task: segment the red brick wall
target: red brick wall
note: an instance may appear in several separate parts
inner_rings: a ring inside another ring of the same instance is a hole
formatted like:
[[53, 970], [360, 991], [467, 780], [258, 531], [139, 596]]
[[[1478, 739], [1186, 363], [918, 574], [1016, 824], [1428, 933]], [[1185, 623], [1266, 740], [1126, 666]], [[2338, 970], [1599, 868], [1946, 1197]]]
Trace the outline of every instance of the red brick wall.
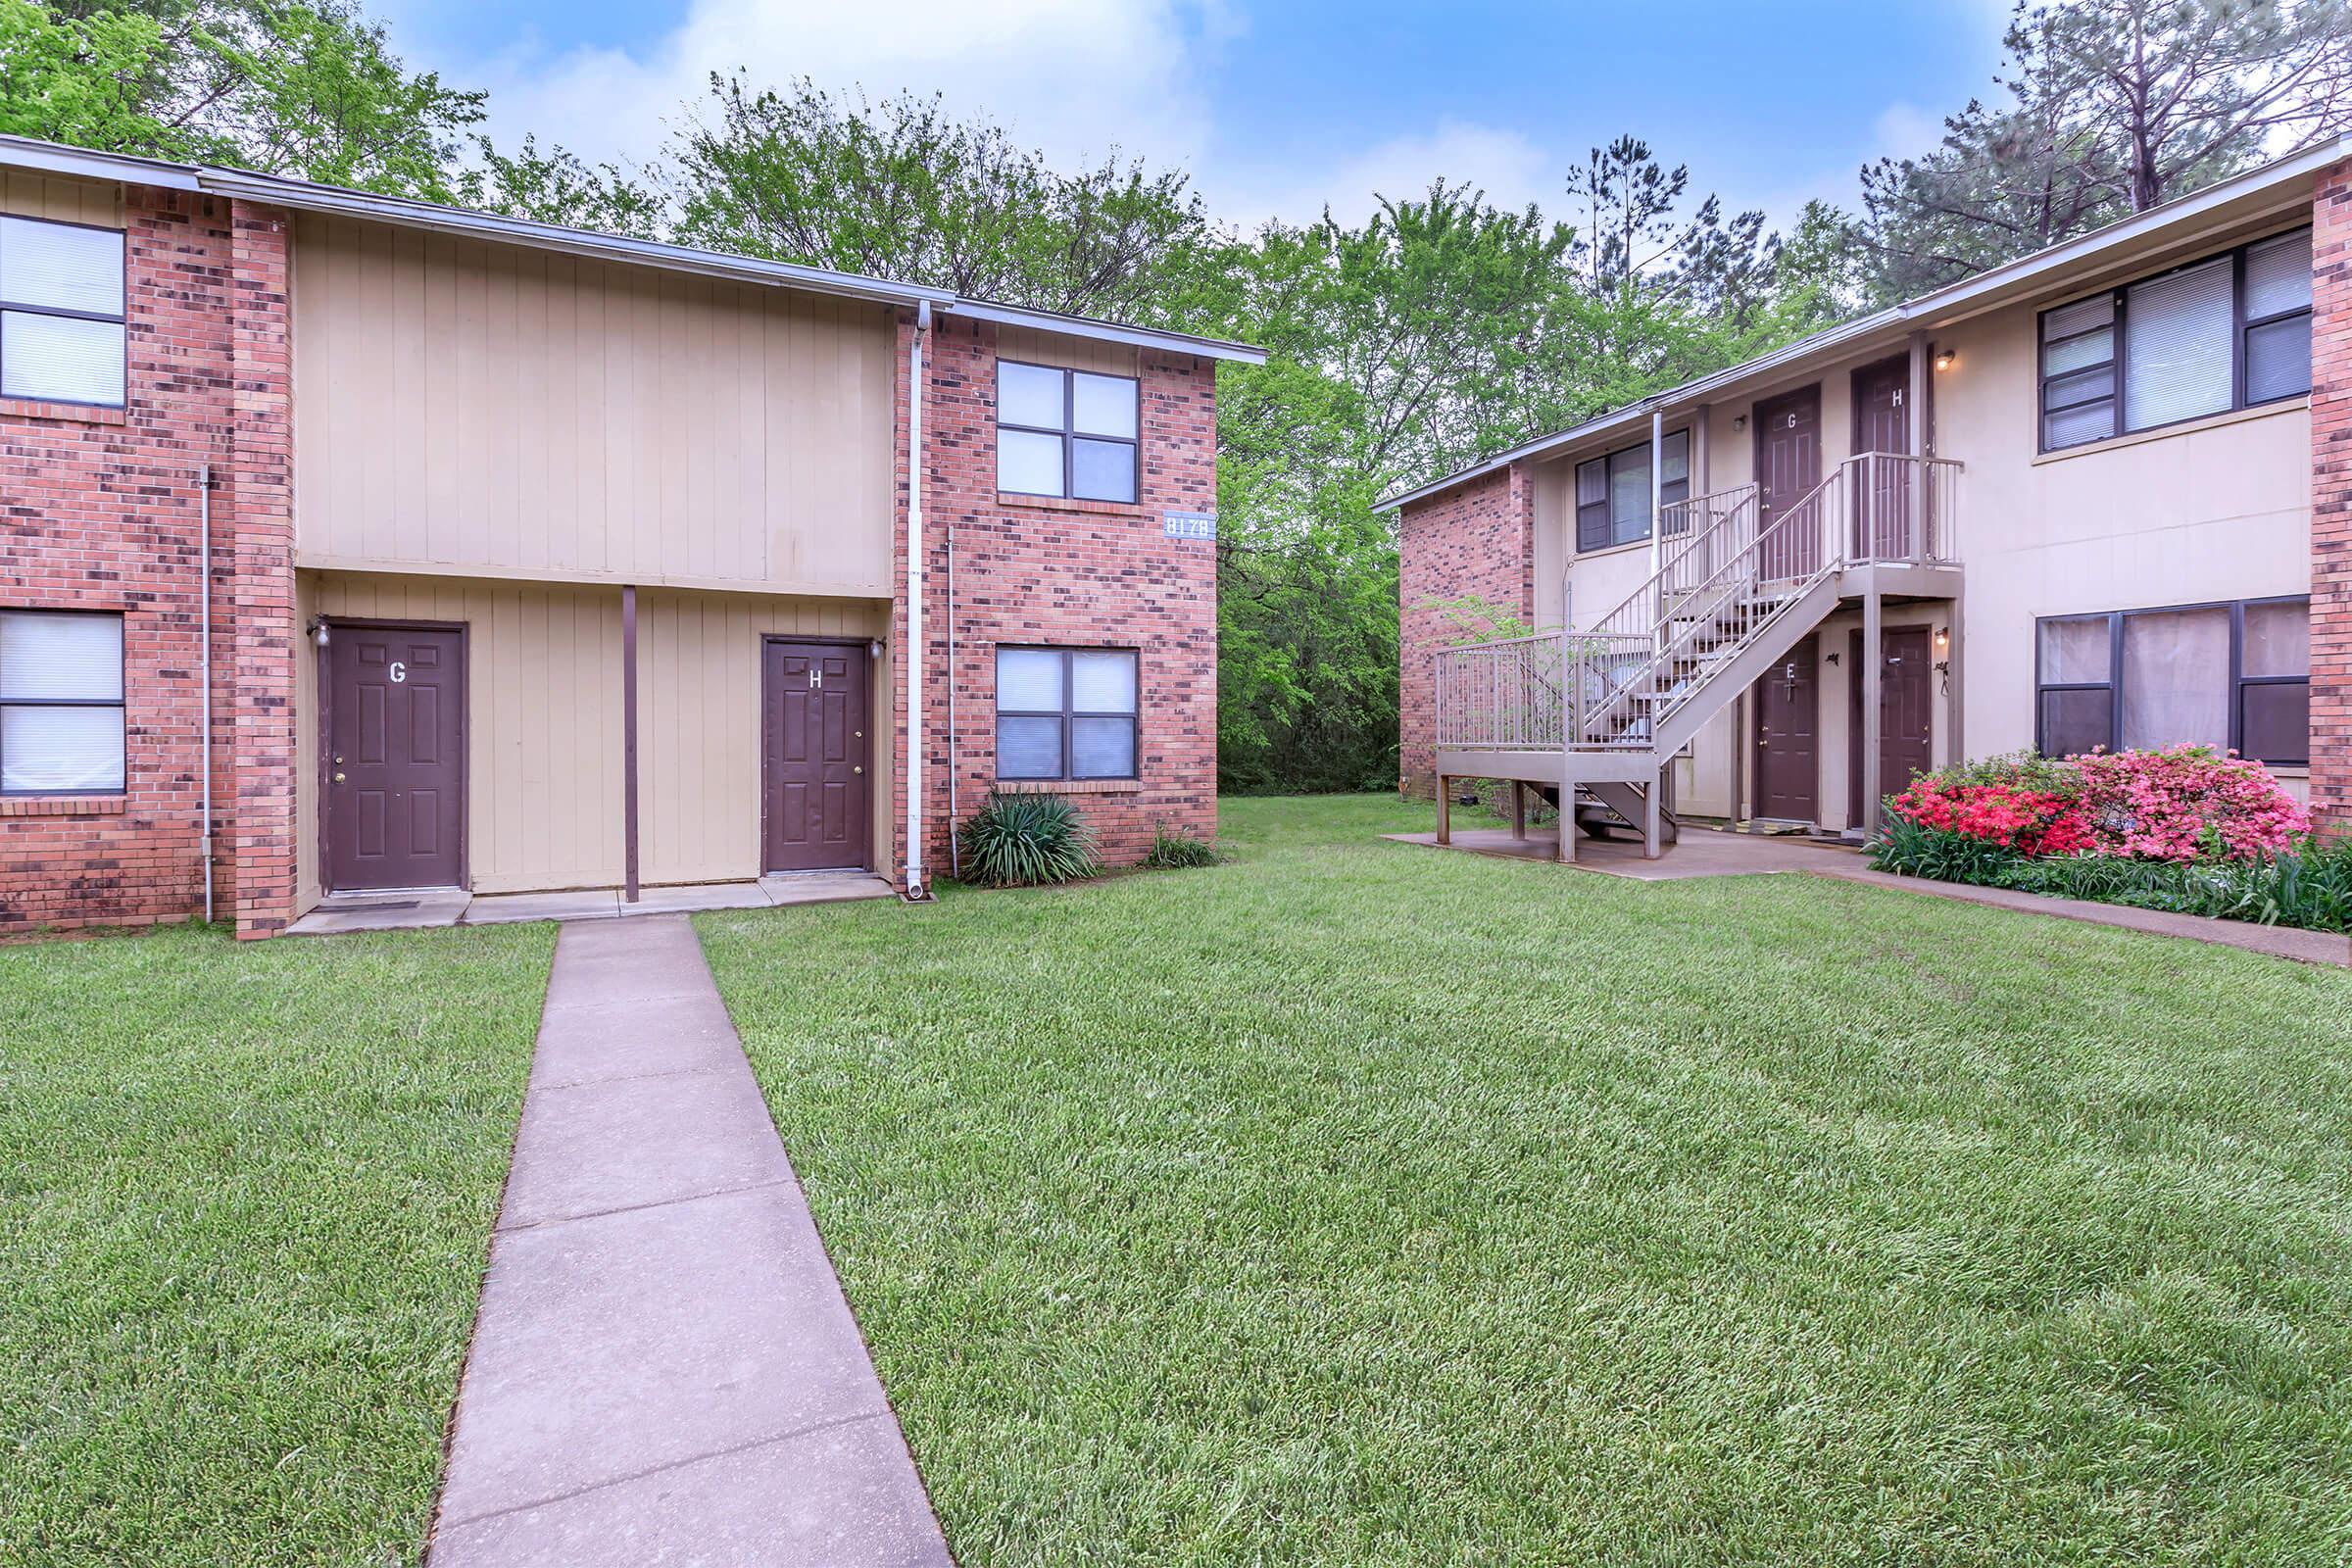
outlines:
[[[953, 769], [956, 811], [965, 818], [982, 804], [994, 780], [995, 650], [1000, 643], [1136, 648], [1140, 653], [1140, 784], [1073, 786], [1072, 799], [1098, 831], [1106, 861], [1131, 865], [1150, 848], [1155, 822], [1207, 838], [1215, 831], [1216, 629], [1213, 544], [1164, 537], [1164, 511], [1215, 511], [1214, 362], [1146, 350], [1142, 359], [1142, 505], [1134, 507], [1000, 499], [995, 485], [995, 325], [942, 315], [927, 346], [925, 425], [926, 868], [936, 875], [951, 870], [950, 776]], [[954, 670], [949, 672], [949, 533], [953, 533]], [[950, 736], [948, 681], [955, 685], [955, 736]], [[905, 628], [902, 554], [897, 632]], [[903, 838], [904, 793], [893, 806]]]
[[2338, 833], [2352, 831], [2352, 161], [2320, 174], [2315, 197], [2312, 435], [2312, 741], [2311, 803], [2316, 818]]
[[[127, 407], [117, 412], [0, 402], [0, 608], [98, 609], [125, 614], [126, 792], [119, 798], [0, 798], [0, 933], [186, 917], [201, 910], [201, 658], [198, 632], [200, 466], [228, 463], [230, 244], [226, 204], [190, 193], [130, 188], [126, 200]], [[226, 529], [216, 489], [216, 679], [227, 678]], [[217, 759], [225, 781], [229, 703], [217, 691]], [[218, 795], [219, 815], [227, 816], [228, 797]]]
[[1515, 464], [1400, 510], [1400, 792], [1410, 798], [1435, 799], [1435, 652], [1461, 639], [1462, 629], [1448, 613], [1429, 606], [1474, 595], [1533, 624], [1534, 538], [1532, 484], [1524, 466]]

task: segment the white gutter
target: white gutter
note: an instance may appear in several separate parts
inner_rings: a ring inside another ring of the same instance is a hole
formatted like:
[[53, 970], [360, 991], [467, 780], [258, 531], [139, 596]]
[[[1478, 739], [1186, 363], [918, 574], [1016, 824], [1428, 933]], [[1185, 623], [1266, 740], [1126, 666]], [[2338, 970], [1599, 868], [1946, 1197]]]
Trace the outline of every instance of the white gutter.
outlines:
[[1260, 366], [1267, 361], [1266, 351], [1252, 345], [1166, 331], [1064, 314], [958, 298], [945, 306], [949, 311], [974, 319], [1032, 327], [1054, 332], [1140, 347], [1156, 348], [1206, 358]]
[[932, 320], [931, 304], [926, 300], [917, 306], [915, 330], [910, 341], [908, 367], [908, 521], [906, 577], [907, 616], [906, 660], [906, 717], [907, 738], [906, 896], [919, 898], [922, 886], [923, 768], [922, 690], [923, 647], [923, 463], [924, 339]]
[[73, 177], [108, 180], [125, 180], [157, 187], [193, 191], [201, 189], [193, 167], [122, 155], [98, 153], [28, 138], [0, 135], [0, 164]]

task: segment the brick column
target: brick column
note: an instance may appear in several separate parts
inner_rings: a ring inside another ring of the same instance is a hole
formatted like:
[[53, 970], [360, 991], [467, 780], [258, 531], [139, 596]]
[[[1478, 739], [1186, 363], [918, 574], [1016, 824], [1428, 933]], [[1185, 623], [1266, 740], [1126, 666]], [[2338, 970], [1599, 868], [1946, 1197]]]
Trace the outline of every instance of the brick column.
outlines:
[[[289, 282], [290, 220], [280, 208], [231, 203], [232, 452], [216, 513], [216, 549], [225, 548], [233, 564], [230, 612], [224, 632], [234, 670], [224, 695], [233, 715], [234, 802], [229, 851], [236, 863], [233, 906], [238, 938], [269, 937], [292, 919], [296, 872], [294, 663], [303, 630], [295, 624], [291, 474]], [[217, 537], [225, 520], [229, 537]]]
[[2313, 391], [2312, 395], [2311, 804], [2316, 820], [2334, 833], [2352, 832], [2352, 160], [2318, 176], [2314, 207]]
[[1514, 464], [1402, 510], [1399, 516], [1400, 566], [1399, 789], [1408, 798], [1429, 799], [1435, 797], [1435, 653], [1461, 639], [1462, 629], [1447, 612], [1429, 608], [1430, 604], [1475, 596], [1532, 625], [1535, 621], [1533, 479], [1525, 464]]

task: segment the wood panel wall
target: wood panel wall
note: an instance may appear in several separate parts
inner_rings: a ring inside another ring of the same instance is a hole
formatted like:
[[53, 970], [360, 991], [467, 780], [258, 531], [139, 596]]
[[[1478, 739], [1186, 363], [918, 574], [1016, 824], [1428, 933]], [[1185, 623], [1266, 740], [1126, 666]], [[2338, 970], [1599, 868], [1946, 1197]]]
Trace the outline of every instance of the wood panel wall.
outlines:
[[0, 169], [0, 214], [119, 228], [124, 224], [122, 187], [118, 183], [45, 174], [23, 170]]
[[[474, 891], [481, 894], [618, 885], [624, 870], [620, 593], [614, 587], [456, 578], [303, 572], [298, 591], [299, 614], [464, 622], [467, 626], [468, 850]], [[639, 599], [641, 880], [653, 884], [750, 879], [760, 872], [760, 649], [766, 634], [875, 640], [888, 638], [888, 605], [881, 603], [643, 589]], [[318, 896], [318, 707], [312, 652], [297, 661], [299, 875], [305, 906]], [[871, 662], [873, 865], [887, 865], [890, 821], [892, 689], [888, 655]]]
[[895, 324], [880, 305], [591, 260], [355, 220], [298, 214], [294, 245], [296, 543], [305, 564], [384, 570], [411, 565], [583, 580], [887, 595], [895, 497]]

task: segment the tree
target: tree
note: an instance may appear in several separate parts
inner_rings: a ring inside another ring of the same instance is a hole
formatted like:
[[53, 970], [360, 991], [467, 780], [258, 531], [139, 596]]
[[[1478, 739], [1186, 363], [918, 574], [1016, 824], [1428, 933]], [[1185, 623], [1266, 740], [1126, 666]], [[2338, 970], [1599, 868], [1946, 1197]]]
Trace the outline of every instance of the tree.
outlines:
[[482, 118], [483, 94], [450, 89], [432, 73], [411, 74], [389, 48], [383, 30], [345, 0], [291, 5], [277, 0], [145, 0], [129, 5], [32, 5], [26, 0], [0, 0], [0, 128], [108, 151], [225, 164], [446, 202], [458, 194], [452, 173], [466, 129]]
[[964, 295], [1069, 313], [1156, 319], [1162, 312], [1168, 274], [1188, 265], [1188, 252], [1208, 238], [1205, 219], [1184, 176], [1110, 158], [1071, 175], [1056, 172], [1035, 151], [1019, 148], [994, 122], [951, 120], [938, 99], [902, 94], [879, 103], [820, 92], [804, 79], [779, 92], [712, 76], [713, 122], [692, 124], [673, 143], [671, 182], [679, 209], [678, 237], [690, 243], [948, 288]]
[[558, 146], [542, 154], [534, 137], [526, 134], [516, 155], [503, 155], [486, 136], [476, 140], [479, 164], [458, 176], [464, 203], [508, 216], [635, 238], [662, 239], [667, 227], [667, 207], [661, 193], [649, 183], [609, 163], [592, 166]]
[[2003, 39], [2007, 58], [1995, 105], [1975, 101], [1947, 120], [1940, 148], [1921, 159], [1882, 160], [1863, 171], [1867, 237], [1878, 259], [1873, 290], [1882, 298], [1908, 297], [2165, 202], [2342, 127], [2352, 104], [2352, 5], [2345, 0], [2071, 0], [2032, 8], [2021, 1]]

